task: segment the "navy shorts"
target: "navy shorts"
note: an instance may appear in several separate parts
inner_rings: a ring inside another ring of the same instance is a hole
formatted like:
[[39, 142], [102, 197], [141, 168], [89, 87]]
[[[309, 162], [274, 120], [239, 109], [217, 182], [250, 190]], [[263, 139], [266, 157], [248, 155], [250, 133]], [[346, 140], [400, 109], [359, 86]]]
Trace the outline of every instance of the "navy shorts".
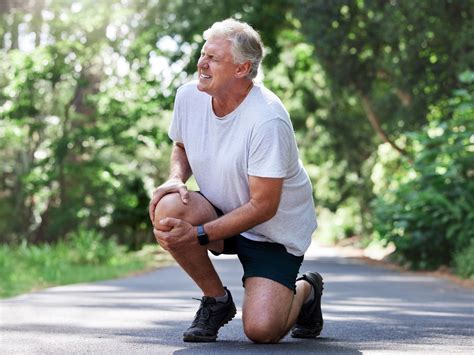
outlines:
[[[241, 235], [224, 239], [224, 250], [220, 253], [210, 250], [214, 255], [227, 254], [237, 254], [238, 257], [243, 267], [244, 273], [242, 281], [245, 288], [245, 279], [249, 277], [260, 277], [269, 279], [277, 282], [287, 287], [291, 290], [295, 291], [295, 282], [304, 257], [302, 256], [296, 256], [288, 253], [282, 244], [277, 243], [254, 241], [248, 239]], [[222, 216], [223, 212], [214, 206], [218, 216]]]

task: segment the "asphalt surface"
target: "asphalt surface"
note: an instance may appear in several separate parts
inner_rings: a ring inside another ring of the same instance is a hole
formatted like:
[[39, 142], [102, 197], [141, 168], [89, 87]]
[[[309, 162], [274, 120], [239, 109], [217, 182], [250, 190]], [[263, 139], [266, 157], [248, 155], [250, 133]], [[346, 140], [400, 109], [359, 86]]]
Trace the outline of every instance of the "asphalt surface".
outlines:
[[176, 265], [138, 276], [117, 280], [52, 288], [0, 301], [0, 354], [215, 354], [230, 353], [253, 354], [298, 353], [345, 354], [414, 353], [444, 354], [451, 353], [474, 354], [474, 291], [441, 279], [394, 271], [379, 267], [369, 266], [352, 259], [339, 257], [329, 250], [321, 249], [308, 255], [301, 270], [317, 270], [323, 275], [325, 282], [323, 301], [325, 326], [320, 338], [309, 340], [293, 339], [287, 335], [278, 345], [256, 345], [247, 340], [242, 330], [241, 311], [243, 292], [241, 285], [241, 266], [236, 258], [214, 259], [217, 270], [233, 293], [238, 309], [237, 318], [221, 329], [217, 343], [184, 343], [181, 339], [182, 333], [189, 325], [199, 304], [193, 297], [200, 297], [199, 290]]

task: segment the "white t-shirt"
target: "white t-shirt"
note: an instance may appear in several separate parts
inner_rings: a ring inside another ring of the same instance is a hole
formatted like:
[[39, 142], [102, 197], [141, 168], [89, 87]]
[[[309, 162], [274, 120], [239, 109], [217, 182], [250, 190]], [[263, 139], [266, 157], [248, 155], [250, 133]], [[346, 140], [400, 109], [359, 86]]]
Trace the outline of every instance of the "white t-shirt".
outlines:
[[196, 81], [179, 87], [176, 97], [172, 122], [169, 131], [169, 136], [173, 141], [183, 143], [186, 150], [188, 160], [200, 190], [212, 203], [226, 214], [250, 201], [248, 176], [284, 178], [281, 200], [276, 215], [268, 221], [242, 233], [244, 237], [256, 241], [276, 242], [284, 245], [288, 252], [297, 256], [303, 255], [311, 243], [311, 236], [317, 225], [310, 180], [299, 159], [293, 128], [288, 113], [277, 96], [264, 87], [255, 85], [244, 100], [234, 111], [223, 117], [216, 116], [212, 110], [212, 97], [198, 90]]

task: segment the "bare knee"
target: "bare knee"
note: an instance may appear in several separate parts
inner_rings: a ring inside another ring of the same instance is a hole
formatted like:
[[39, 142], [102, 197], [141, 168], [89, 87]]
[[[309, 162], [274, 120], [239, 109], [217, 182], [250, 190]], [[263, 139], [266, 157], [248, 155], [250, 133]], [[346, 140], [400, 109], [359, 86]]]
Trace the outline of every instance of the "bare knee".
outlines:
[[218, 217], [214, 208], [203, 196], [196, 192], [189, 192], [189, 200], [187, 204], [184, 204], [179, 193], [173, 193], [167, 194], [160, 199], [155, 209], [154, 222], [155, 220], [155, 228], [160, 230], [167, 231], [171, 229], [167, 226], [159, 225], [160, 220], [166, 217], [170, 217], [184, 220], [193, 225], [202, 224]]
[[186, 209], [186, 205], [182, 201], [179, 193], [171, 193], [163, 196], [159, 201], [155, 208], [154, 221], [155, 228], [163, 231], [167, 231], [171, 229], [171, 227], [163, 225], [158, 222], [165, 217], [179, 218], [183, 218], [185, 214]]
[[279, 329], [276, 329], [275, 324], [271, 324], [271, 322], [262, 321], [258, 322], [253, 321], [251, 324], [244, 324], [244, 331], [246, 335], [249, 339], [255, 343], [267, 344], [270, 343], [278, 343], [282, 336], [279, 331]]

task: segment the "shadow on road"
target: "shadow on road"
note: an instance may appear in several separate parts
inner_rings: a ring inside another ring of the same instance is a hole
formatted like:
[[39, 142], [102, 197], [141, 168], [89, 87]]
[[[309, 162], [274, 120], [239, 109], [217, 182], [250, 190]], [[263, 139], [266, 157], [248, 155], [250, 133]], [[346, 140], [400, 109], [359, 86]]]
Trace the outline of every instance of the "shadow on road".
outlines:
[[274, 354], [275, 352], [288, 354], [299, 353], [327, 353], [362, 354], [362, 352], [352, 348], [338, 344], [331, 344], [331, 339], [321, 338], [315, 340], [303, 340], [300, 342], [284, 342], [277, 344], [270, 345], [264, 344], [255, 344], [232, 341], [227, 341], [221, 342], [222, 345], [217, 350], [215, 344], [202, 344], [188, 348], [175, 351], [173, 354], [192, 354], [201, 353], [220, 354], [224, 353], [229, 354], [234, 353], [257, 354]]

